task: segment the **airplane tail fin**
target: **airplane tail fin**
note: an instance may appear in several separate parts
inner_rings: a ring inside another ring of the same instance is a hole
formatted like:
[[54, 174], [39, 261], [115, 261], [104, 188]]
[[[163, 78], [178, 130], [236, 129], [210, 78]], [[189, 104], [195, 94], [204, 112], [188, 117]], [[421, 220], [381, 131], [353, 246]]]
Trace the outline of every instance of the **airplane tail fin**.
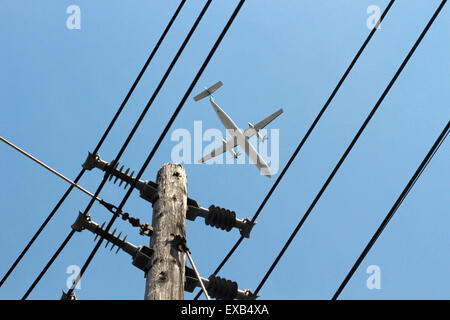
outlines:
[[193, 98], [196, 101], [198, 101], [208, 96], [212, 95], [213, 91], [214, 92], [224, 84], [220, 81], [206, 89], [197, 95]]

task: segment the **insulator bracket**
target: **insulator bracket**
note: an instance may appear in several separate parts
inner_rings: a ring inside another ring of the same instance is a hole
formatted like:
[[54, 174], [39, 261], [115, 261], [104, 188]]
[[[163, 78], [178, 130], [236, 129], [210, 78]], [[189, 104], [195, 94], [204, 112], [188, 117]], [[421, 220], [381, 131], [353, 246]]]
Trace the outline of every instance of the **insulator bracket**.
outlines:
[[150, 269], [152, 264], [151, 260], [153, 253], [153, 249], [143, 245], [138, 247], [129, 242], [126, 241], [127, 235], [122, 239], [120, 238], [121, 234], [115, 235], [115, 229], [112, 233], [104, 231], [103, 227], [105, 223], [101, 226], [91, 220], [90, 216], [80, 212], [75, 222], [72, 226], [73, 230], [80, 232], [86, 229], [97, 235], [94, 240], [96, 240], [98, 236], [103, 236], [107, 242], [105, 248], [110, 243], [112, 244], [110, 250], [111, 250], [116, 246], [118, 247], [116, 253], [121, 249], [132, 257], [132, 264], [146, 273]]
[[[233, 228], [239, 229], [241, 235], [246, 238], [250, 238], [250, 233], [256, 222], [252, 222], [248, 218], [242, 219], [238, 219], [235, 212], [211, 205], [208, 209], [202, 208], [197, 201], [187, 197], [187, 205], [188, 209], [186, 215], [186, 219], [193, 221], [199, 216], [205, 218], [205, 224], [224, 230], [228, 232]], [[89, 152], [85, 163], [82, 165], [84, 169], [89, 170], [97, 168], [103, 171], [109, 176], [109, 180], [116, 176], [115, 183], [119, 180], [125, 183], [125, 188], [130, 184], [134, 185], [140, 192], [140, 197], [154, 204], [158, 197], [158, 191], [157, 193], [158, 184], [149, 180], [145, 181], [136, 179], [133, 175], [134, 171], [128, 175], [129, 169], [123, 170], [124, 166], [117, 170], [119, 163], [113, 161], [111, 164], [101, 159], [98, 154], [93, 154]]]

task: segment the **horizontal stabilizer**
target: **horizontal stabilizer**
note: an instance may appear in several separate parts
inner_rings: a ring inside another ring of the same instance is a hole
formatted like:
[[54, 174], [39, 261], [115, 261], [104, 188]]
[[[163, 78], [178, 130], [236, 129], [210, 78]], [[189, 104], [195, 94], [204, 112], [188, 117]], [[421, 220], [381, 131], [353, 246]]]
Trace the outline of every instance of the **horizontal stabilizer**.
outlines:
[[198, 101], [208, 96], [209, 96], [224, 84], [220, 81], [215, 84], [207, 89], [206, 89], [194, 97], [194, 100], [197, 101]]

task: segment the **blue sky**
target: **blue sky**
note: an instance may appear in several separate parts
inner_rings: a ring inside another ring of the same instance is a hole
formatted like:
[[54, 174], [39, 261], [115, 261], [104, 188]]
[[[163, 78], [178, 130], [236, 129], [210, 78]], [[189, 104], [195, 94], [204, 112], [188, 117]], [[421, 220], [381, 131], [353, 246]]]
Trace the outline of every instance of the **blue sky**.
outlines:
[[[175, 1], [52, 1], [4, 1], [0, 15], [0, 95], [1, 101], [0, 134], [64, 174], [74, 179], [89, 150], [93, 150], [179, 2]], [[329, 299], [333, 294], [449, 119], [450, 51], [450, 8], [445, 7], [263, 289], [260, 293], [263, 299]], [[216, 102], [243, 128], [248, 121], [255, 123], [282, 106], [285, 113], [269, 126], [280, 130], [280, 169], [284, 166], [368, 34], [366, 23], [368, 5], [377, 5], [383, 10], [389, 1], [372, 0], [306, 1], [247, 1], [200, 80], [192, 96], [220, 79], [225, 84], [215, 95]], [[410, 0], [397, 1], [259, 217], [250, 239], [246, 239], [219, 275], [238, 281], [240, 288], [255, 288], [434, 12], [441, 1]], [[450, 295], [448, 215], [449, 141], [445, 142], [341, 295], [342, 299], [448, 299]], [[2, 218], [0, 275], [4, 274], [69, 185], [3, 144], [0, 148]], [[120, 162], [138, 171], [238, 1], [214, 1]], [[187, 165], [189, 195], [206, 207], [213, 204], [235, 210], [240, 218], [252, 216], [275, 180], [263, 177], [250, 165]], [[100, 152], [103, 160], [113, 159], [201, 9], [203, 1], [191, 1], [186, 4]], [[90, 199], [75, 189], [1, 290], [0, 299], [20, 299], [69, 231], [79, 211], [84, 209]], [[81, 281], [81, 289], [75, 292], [80, 299], [143, 299], [145, 283], [142, 272], [131, 265], [131, 258], [121, 251], [116, 255], [102, 247]], [[238, 238], [236, 229], [228, 233], [209, 228], [200, 220], [187, 223], [188, 244], [200, 272], [207, 278]], [[66, 271], [69, 265], [82, 265], [94, 246], [93, 235], [86, 231], [75, 236], [32, 293], [30, 299], [58, 299], [69, 275]], [[190, 97], [143, 176], [154, 181], [159, 167], [168, 160], [175, 143], [169, 136], [177, 128], [193, 129], [195, 119], [203, 121], [203, 128], [223, 128], [206, 100], [196, 104]], [[152, 206], [133, 193], [124, 209], [150, 223]], [[74, 3], [81, 8], [81, 30], [66, 29], [66, 8]], [[377, 264], [381, 270], [381, 290], [368, 290], [366, 267]], [[107, 184], [99, 196], [118, 204], [125, 194], [117, 185]], [[102, 177], [101, 171], [87, 172], [79, 184], [94, 192]], [[149, 242], [121, 220], [115, 224], [136, 245]], [[110, 219], [110, 214], [96, 203], [89, 213], [99, 223]]]

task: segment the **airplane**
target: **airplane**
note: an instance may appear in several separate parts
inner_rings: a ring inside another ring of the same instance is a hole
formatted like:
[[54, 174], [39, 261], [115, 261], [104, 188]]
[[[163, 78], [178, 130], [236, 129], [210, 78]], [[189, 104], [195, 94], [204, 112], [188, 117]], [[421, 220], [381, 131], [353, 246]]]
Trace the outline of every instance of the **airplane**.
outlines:
[[222, 140], [222, 145], [217, 148], [207, 155], [201, 158], [198, 162], [202, 163], [219, 155], [225, 152], [229, 152], [236, 160], [240, 156], [240, 152], [235, 152], [234, 149], [238, 144], [243, 149], [250, 159], [256, 166], [262, 174], [269, 178], [271, 177], [270, 169], [264, 160], [255, 149], [248, 141], [252, 136], [256, 135], [259, 140], [263, 143], [267, 138], [267, 136], [262, 137], [259, 131], [265, 127], [281, 114], [283, 113], [283, 109], [280, 109], [263, 120], [254, 125], [248, 121], [248, 128], [244, 131], [240, 130], [233, 121], [215, 102], [212, 96], [212, 94], [224, 84], [220, 81], [206, 89], [194, 97], [194, 101], [198, 101], [209, 96], [210, 102], [213, 108], [220, 120], [232, 137], [228, 141]]

